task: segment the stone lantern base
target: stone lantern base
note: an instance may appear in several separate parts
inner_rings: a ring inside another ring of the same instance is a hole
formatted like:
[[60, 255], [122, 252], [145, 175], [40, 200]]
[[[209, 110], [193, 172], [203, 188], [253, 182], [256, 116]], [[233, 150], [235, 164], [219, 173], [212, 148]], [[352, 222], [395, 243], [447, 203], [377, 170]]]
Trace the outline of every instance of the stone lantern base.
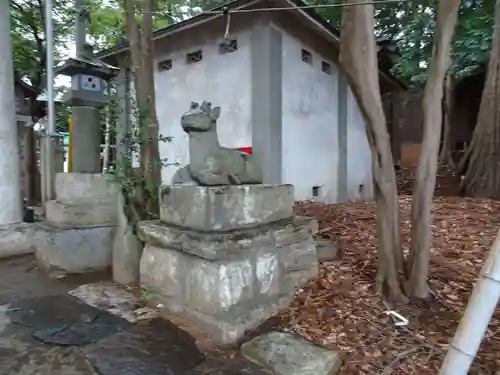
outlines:
[[111, 257], [113, 237], [117, 220], [116, 189], [107, 176], [99, 174], [59, 173], [56, 177], [56, 200], [47, 202], [45, 207], [46, 219], [40, 226], [45, 233], [44, 240], [36, 245], [36, 255], [39, 262], [52, 277], [60, 277], [66, 274], [91, 272], [104, 270], [111, 266]]

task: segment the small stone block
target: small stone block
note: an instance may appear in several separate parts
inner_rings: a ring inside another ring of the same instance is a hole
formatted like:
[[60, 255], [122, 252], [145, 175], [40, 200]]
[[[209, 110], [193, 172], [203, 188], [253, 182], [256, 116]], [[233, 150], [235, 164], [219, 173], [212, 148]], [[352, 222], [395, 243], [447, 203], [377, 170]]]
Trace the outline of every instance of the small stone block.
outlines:
[[317, 252], [318, 260], [321, 261], [331, 261], [339, 258], [339, 245], [337, 241], [322, 239], [316, 239], [315, 242]]
[[0, 258], [29, 254], [34, 252], [36, 245], [44, 240], [45, 233], [36, 223], [26, 223], [23, 222], [19, 223], [11, 224], [3, 226], [0, 226]]
[[117, 188], [113, 183], [108, 175], [85, 173], [56, 173], [55, 190], [56, 200], [63, 203], [78, 204], [82, 204], [108, 202], [116, 202]]
[[62, 203], [53, 200], [46, 203], [45, 208], [47, 221], [52, 225], [58, 228], [65, 229], [88, 228], [97, 227], [114, 226], [117, 222], [117, 210], [114, 201], [108, 202], [102, 202], [98, 204], [72, 205]]
[[45, 240], [36, 245], [36, 256], [41, 265], [46, 269], [50, 276], [58, 277], [70, 274], [77, 274], [104, 270], [111, 265], [111, 258], [112, 244], [114, 227], [105, 227], [74, 229], [65, 230], [56, 228], [47, 223], [43, 223], [43, 228], [46, 233]]
[[280, 247], [292, 244], [293, 243], [300, 242], [311, 237], [316, 229], [317, 225], [317, 221], [313, 218], [296, 216], [293, 221], [286, 225], [281, 228], [277, 229], [273, 231], [273, 236], [275, 240], [275, 246]]
[[293, 214], [294, 194], [293, 185], [241, 185], [219, 186], [182, 186], [163, 186], [160, 193], [160, 218], [162, 222], [200, 231], [226, 231], [257, 226], [291, 218]]
[[338, 373], [342, 364], [342, 359], [338, 352], [324, 349], [296, 336], [287, 333], [279, 332], [273, 332], [258, 337], [242, 345], [241, 351], [244, 356], [250, 360], [265, 367], [276, 375], [333, 375]]
[[293, 243], [287, 246], [282, 247], [277, 250], [283, 268], [286, 272], [291, 271], [307, 270], [315, 266], [317, 267], [318, 262], [316, 249], [312, 237], [299, 242]]

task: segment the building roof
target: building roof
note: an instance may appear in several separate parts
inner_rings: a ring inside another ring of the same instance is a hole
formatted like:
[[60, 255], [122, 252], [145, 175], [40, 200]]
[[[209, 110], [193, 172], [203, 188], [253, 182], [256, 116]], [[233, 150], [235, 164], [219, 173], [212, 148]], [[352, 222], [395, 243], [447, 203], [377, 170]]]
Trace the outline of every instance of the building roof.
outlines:
[[[265, 0], [233, 0], [221, 6], [217, 7], [193, 17], [158, 30], [153, 33], [153, 39], [160, 39], [177, 32], [185, 30], [192, 27], [197, 26], [225, 15], [224, 11], [228, 11], [248, 8]], [[320, 16], [313, 8], [306, 8], [310, 5], [300, 0], [280, 0], [285, 6], [292, 7], [297, 7], [298, 12], [312, 23], [319, 27], [332, 39], [338, 44], [340, 41], [340, 32], [334, 27]], [[103, 59], [128, 50], [129, 46], [128, 41], [124, 40], [115, 46], [97, 53], [94, 57]], [[394, 76], [388, 70], [380, 69], [380, 74], [390, 81], [401, 88], [407, 89], [405, 84]]]

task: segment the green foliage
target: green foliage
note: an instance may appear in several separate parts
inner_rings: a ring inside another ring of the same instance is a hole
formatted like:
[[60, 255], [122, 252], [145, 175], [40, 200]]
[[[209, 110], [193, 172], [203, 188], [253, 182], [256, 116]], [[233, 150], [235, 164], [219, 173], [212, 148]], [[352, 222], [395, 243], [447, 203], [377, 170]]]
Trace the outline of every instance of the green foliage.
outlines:
[[[140, 219], [150, 219], [154, 217], [154, 213], [145, 211], [140, 207], [130, 207], [137, 206], [137, 202], [132, 202], [137, 195], [138, 189], [147, 196], [151, 196], [157, 191], [157, 187], [149, 185], [144, 178], [138, 167], [134, 167], [134, 160], [139, 160], [140, 156], [140, 147], [146, 140], [142, 138], [141, 126], [148, 126], [145, 120], [149, 118], [149, 114], [140, 110], [136, 100], [135, 100], [132, 95], [124, 100], [129, 100], [132, 111], [132, 116], [133, 122], [129, 131], [122, 133], [123, 141], [128, 151], [121, 155], [117, 158], [115, 166], [109, 173], [112, 174], [113, 180], [118, 183], [129, 207], [129, 211], [133, 211], [133, 214], [128, 213], [129, 220], [134, 224]], [[107, 119], [110, 125], [109, 130], [113, 136], [117, 134], [119, 125], [124, 125], [119, 123], [119, 116], [123, 110], [118, 103], [125, 98], [120, 98], [115, 95], [109, 106], [108, 111], [109, 115]], [[158, 141], [163, 142], [172, 142], [172, 137], [160, 135]], [[172, 165], [179, 165], [176, 163], [169, 163], [167, 159], [159, 160], [161, 167]], [[104, 122], [101, 127], [105, 128]]]
[[[427, 68], [432, 49], [432, 45], [435, 28], [435, 15], [437, 0], [418, 0], [413, 1], [403, 1], [395, 3], [382, 3], [375, 6], [375, 29], [377, 39], [392, 41], [398, 49], [400, 56], [394, 62], [393, 72], [411, 85], [420, 86], [426, 82], [427, 76]], [[460, 77], [488, 61], [491, 45], [495, 0], [462, 0], [453, 52], [453, 70], [456, 76]], [[342, 8], [338, 7], [325, 7], [315, 9], [323, 18], [336, 27], [340, 27]], [[316, 0], [309, 3], [316, 4], [340, 4], [343, 0]]]
[[[41, 0], [9, 0], [10, 4], [12, 29], [13, 56], [15, 69], [20, 73], [21, 77], [25, 79], [35, 87], [41, 91], [44, 84], [46, 52], [45, 23], [44, 17], [45, 9], [45, 3]], [[62, 58], [61, 51], [66, 48], [73, 18], [72, 8], [68, 6], [67, 2], [59, 0], [53, 0], [53, 13], [52, 18], [53, 22], [55, 54], [55, 61]]]

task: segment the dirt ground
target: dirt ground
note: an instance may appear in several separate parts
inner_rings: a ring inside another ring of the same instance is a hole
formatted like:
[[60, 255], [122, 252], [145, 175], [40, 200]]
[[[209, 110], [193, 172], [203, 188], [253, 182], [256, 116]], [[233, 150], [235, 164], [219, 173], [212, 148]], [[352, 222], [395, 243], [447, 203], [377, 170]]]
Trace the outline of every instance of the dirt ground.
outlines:
[[[433, 300], [424, 303], [415, 301], [408, 306], [396, 306], [395, 310], [410, 321], [407, 327], [396, 327], [386, 313], [387, 309], [373, 289], [377, 261], [374, 204], [370, 202], [356, 202], [339, 205], [324, 205], [304, 202], [297, 205], [297, 214], [316, 217], [319, 222], [319, 237], [337, 239], [340, 247], [340, 260], [322, 263], [319, 278], [302, 289], [291, 307], [280, 315], [280, 326], [295, 332], [325, 347], [340, 348], [346, 360], [341, 375], [377, 374], [384, 375], [416, 374], [423, 375], [436, 375], [446, 352], [447, 346], [454, 334], [484, 260], [500, 226], [500, 202], [495, 201], [447, 196], [435, 198], [433, 205], [433, 242], [429, 280], [434, 296]], [[470, 373], [474, 375], [497, 375], [500, 368], [500, 308], [490, 324]], [[409, 243], [411, 196], [400, 196], [400, 206], [404, 249], [408, 248]], [[442, 184], [439, 193], [448, 195], [453, 192], [453, 177], [441, 177]]]

